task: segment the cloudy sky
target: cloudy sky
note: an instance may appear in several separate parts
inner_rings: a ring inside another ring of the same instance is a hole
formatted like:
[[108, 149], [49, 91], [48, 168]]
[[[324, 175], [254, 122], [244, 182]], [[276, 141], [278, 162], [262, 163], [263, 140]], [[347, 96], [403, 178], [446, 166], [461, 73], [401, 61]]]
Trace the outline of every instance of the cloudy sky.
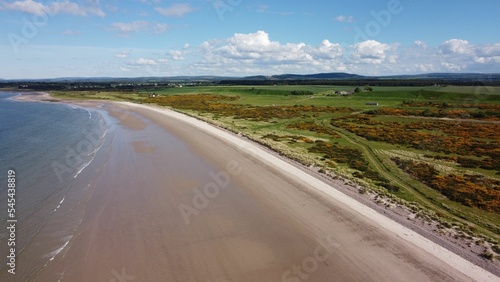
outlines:
[[158, 0], [44, 0], [0, 1], [0, 78], [111, 77], [206, 75], [242, 76], [260, 74], [345, 72], [368, 75], [412, 74], [434, 72], [500, 72], [500, 0], [283, 0], [277, 1], [223, 0], [200, 0], [180, 1]]

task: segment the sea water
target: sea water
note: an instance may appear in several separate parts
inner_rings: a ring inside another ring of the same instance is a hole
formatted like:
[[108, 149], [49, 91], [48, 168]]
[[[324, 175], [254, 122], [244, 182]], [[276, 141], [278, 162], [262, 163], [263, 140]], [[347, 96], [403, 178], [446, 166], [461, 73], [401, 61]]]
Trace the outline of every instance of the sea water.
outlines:
[[58, 256], [63, 256], [66, 249], [70, 247], [74, 233], [85, 214], [85, 204], [92, 195], [92, 180], [105, 162], [106, 140], [110, 138], [105, 112], [61, 103], [39, 102], [23, 102], [12, 99], [21, 94], [13, 92], [0, 92], [0, 226], [6, 226], [8, 218], [8, 206], [7, 175], [9, 170], [15, 171], [16, 179], [15, 204], [15, 224], [16, 276], [9, 276], [7, 263], [10, 247], [7, 240], [12, 236], [7, 228], [0, 228], [0, 281], [19, 281], [36, 280], [36, 273], [50, 263], [56, 263]]

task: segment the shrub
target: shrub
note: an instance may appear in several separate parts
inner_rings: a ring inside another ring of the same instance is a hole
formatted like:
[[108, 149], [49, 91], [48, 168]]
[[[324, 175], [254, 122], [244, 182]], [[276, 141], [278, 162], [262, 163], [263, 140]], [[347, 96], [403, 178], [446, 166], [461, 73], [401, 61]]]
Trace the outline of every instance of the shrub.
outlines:
[[495, 254], [489, 250], [487, 250], [483, 252], [480, 256], [484, 258], [489, 260], [493, 260], [495, 258]]

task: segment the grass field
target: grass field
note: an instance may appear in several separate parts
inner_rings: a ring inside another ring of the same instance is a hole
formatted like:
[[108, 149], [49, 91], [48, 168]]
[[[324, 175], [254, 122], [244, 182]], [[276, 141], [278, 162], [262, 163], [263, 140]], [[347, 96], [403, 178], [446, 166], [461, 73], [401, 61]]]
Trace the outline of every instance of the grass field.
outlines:
[[[410, 87], [373, 87], [373, 91], [356, 93], [345, 96], [335, 94], [336, 91], [352, 91], [356, 87], [348, 86], [214, 86], [153, 89], [134, 93], [54, 92], [55, 97], [82, 99], [126, 100], [141, 103], [153, 103], [170, 107], [224, 126], [235, 132], [240, 132], [285, 154], [308, 165], [313, 164], [326, 173], [331, 172], [353, 180], [378, 193], [416, 204], [437, 219], [461, 225], [465, 229], [472, 230], [499, 241], [500, 226], [500, 87], [458, 87], [454, 86]], [[426, 172], [403, 170], [401, 162], [420, 170], [426, 169], [433, 173], [429, 179], [422, 178]]]

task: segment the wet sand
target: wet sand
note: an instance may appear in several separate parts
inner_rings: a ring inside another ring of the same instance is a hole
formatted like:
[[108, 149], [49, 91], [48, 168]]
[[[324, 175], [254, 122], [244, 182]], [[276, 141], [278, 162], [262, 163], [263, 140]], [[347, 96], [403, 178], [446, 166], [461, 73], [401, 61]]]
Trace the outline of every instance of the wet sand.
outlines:
[[[112, 149], [107, 161], [92, 183], [93, 194], [88, 202], [84, 219], [64, 252], [37, 274], [37, 281], [153, 281], [429, 281], [498, 281], [498, 277], [489, 273], [339, 192], [334, 188], [241, 139], [204, 123], [174, 112], [125, 103], [104, 103], [109, 114], [118, 120], [113, 129]], [[102, 102], [87, 102], [87, 106], [102, 104]]]

